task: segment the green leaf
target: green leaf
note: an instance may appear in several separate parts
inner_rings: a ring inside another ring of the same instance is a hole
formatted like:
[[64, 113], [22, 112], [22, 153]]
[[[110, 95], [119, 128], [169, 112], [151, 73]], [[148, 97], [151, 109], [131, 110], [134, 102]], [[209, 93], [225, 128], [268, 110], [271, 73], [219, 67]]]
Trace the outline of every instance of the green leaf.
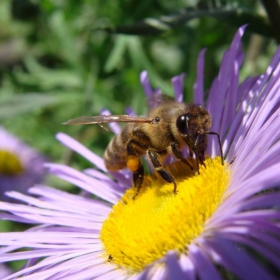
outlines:
[[173, 92], [172, 86], [170, 81], [166, 81], [158, 74], [153, 65], [147, 56], [142, 45], [141, 39], [138, 37], [137, 37], [132, 36], [128, 37], [128, 47], [130, 54], [132, 60], [134, 64], [134, 68], [141, 70], [139, 71], [147, 70], [153, 86], [156, 86], [161, 88], [165, 94], [170, 94], [170, 96]]
[[43, 91], [51, 90], [58, 87], [75, 88], [83, 88], [83, 82], [80, 77], [75, 71], [66, 69], [49, 69], [41, 65], [32, 57], [27, 57], [25, 60], [25, 65], [29, 72], [19, 71], [14, 73], [18, 81], [26, 85], [36, 85], [40, 86]]
[[114, 46], [105, 64], [104, 69], [107, 72], [109, 72], [116, 68], [117, 68], [117, 66], [120, 62], [123, 56], [124, 52], [126, 48], [127, 42], [127, 37], [125, 36], [118, 36], [116, 39]]
[[255, 14], [245, 10], [239, 9], [222, 8], [204, 9], [200, 9], [186, 8], [181, 10], [176, 13], [169, 15], [160, 16], [159, 18], [147, 18], [142, 21], [136, 23], [131, 25], [120, 25], [113, 28], [109, 26], [102, 28], [109, 32], [125, 34], [138, 35], [157, 35], [167, 31], [178, 27], [195, 18], [206, 17], [212, 17], [229, 24], [234, 26], [239, 27], [244, 24], [249, 24], [248, 28], [251, 32], [255, 32], [268, 37], [273, 37], [273, 32], [267, 20], [263, 16]]
[[48, 106], [56, 102], [56, 97], [54, 96], [47, 95], [43, 94], [32, 93], [28, 94], [15, 95], [7, 97], [3, 100], [0, 99], [0, 119], [2, 119], [9, 118], [21, 113], [34, 111], [40, 108]]
[[59, 41], [61, 49], [58, 51], [64, 56], [66, 60], [69, 64], [70, 65], [77, 69], [80, 69], [81, 64], [80, 61], [80, 55], [77, 46], [77, 42], [75, 42], [74, 34], [73, 33], [73, 29], [71, 29], [71, 22], [67, 22], [64, 15], [61, 11], [55, 11], [50, 19], [50, 24], [53, 33]]

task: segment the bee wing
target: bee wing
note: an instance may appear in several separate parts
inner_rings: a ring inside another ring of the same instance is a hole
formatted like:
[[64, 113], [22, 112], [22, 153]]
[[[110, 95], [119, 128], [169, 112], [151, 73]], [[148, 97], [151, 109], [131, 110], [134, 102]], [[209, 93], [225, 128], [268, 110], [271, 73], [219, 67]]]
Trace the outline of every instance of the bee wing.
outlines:
[[154, 122], [154, 118], [141, 117], [125, 115], [100, 115], [98, 116], [83, 116], [73, 119], [71, 119], [63, 123], [65, 125], [71, 125], [90, 124], [99, 124], [115, 122], [123, 122], [142, 123], [150, 123]]

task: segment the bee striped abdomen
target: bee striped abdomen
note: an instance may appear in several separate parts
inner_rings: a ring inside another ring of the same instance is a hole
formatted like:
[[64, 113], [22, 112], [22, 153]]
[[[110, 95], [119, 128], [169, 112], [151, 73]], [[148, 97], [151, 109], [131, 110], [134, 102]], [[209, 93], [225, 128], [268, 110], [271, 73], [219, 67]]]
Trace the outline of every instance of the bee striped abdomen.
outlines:
[[127, 144], [130, 138], [131, 132], [133, 127], [130, 125], [126, 125], [120, 133], [113, 138], [107, 147], [104, 154], [104, 159], [106, 168], [111, 171], [115, 171], [126, 168], [127, 150]]
[[105, 165], [108, 170], [112, 171], [116, 171], [122, 169], [126, 167], [126, 147], [127, 141], [122, 141], [121, 133], [120, 133], [113, 138], [107, 147], [104, 154]]
[[143, 177], [144, 171], [143, 167], [141, 163], [140, 158], [149, 148], [150, 142], [150, 138], [147, 136], [142, 127], [136, 126], [132, 131], [131, 139], [127, 144], [127, 168], [134, 173], [135, 181], [135, 185], [138, 186], [142, 184]]
[[116, 171], [127, 167], [128, 154], [137, 157], [141, 157], [146, 151], [149, 147], [150, 143], [150, 139], [145, 132], [138, 128], [133, 125], [129, 125], [124, 127], [120, 134], [116, 135], [109, 144], [104, 154], [104, 157], [106, 168], [111, 171]]

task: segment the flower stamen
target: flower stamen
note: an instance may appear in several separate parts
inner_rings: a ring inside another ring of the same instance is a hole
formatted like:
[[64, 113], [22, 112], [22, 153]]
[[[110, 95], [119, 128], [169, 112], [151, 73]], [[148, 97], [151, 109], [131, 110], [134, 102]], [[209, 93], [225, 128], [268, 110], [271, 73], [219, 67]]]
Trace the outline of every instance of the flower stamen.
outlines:
[[194, 176], [192, 171], [188, 171], [184, 163], [178, 162], [168, 167], [175, 178], [178, 188], [178, 192], [175, 196], [173, 192], [173, 185], [166, 182], [160, 178], [154, 175], [150, 176], [146, 176], [143, 186], [138, 196], [133, 200], [135, 188], [128, 189], [120, 201], [116, 204], [103, 225], [100, 237], [103, 243], [106, 253], [106, 258], [110, 257], [110, 262], [114, 263], [133, 271], [142, 271], [145, 267], [164, 256], [170, 250], [175, 250], [181, 253], [186, 253], [189, 244], [203, 232], [206, 220], [211, 216], [223, 200], [223, 195], [229, 183], [229, 173], [227, 165], [221, 165], [221, 160], [219, 156], [214, 159], [208, 158], [205, 162], [205, 166], [200, 165], [200, 174]]
[[0, 149], [0, 174], [10, 176], [17, 175], [21, 174], [24, 170], [23, 166], [20, 161], [18, 157], [14, 154], [9, 151]]

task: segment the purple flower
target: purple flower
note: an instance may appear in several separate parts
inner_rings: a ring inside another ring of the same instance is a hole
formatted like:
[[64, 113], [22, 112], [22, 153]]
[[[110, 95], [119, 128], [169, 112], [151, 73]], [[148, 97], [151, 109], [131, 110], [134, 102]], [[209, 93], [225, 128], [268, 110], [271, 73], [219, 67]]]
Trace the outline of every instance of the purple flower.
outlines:
[[7, 266], [3, 264], [0, 264], [0, 276], [2, 280], [5, 276], [6, 276], [10, 275], [12, 272], [12, 270]]
[[[212, 115], [212, 129], [221, 135], [226, 165], [222, 166], [219, 158], [214, 158], [219, 152], [215, 137], [209, 137], [208, 153], [212, 158], [205, 159], [206, 168], [201, 167], [201, 174], [189, 177], [179, 164], [172, 165], [171, 169], [178, 184], [179, 193], [175, 196], [170, 191], [173, 187], [152, 176], [148, 178], [142, 194], [134, 200], [129, 198], [135, 191], [131, 186], [131, 174], [125, 170], [108, 175], [102, 159], [68, 136], [59, 132], [57, 136], [58, 140], [90, 161], [96, 167], [81, 171], [59, 164], [46, 164], [50, 172], [89, 193], [98, 196], [101, 200], [82, 197], [40, 185], [29, 189], [30, 196], [11, 191], [8, 195], [20, 201], [24, 204], [1, 203], [2, 219], [8, 219], [24, 223], [33, 223], [34, 227], [25, 232], [0, 234], [1, 255], [0, 261], [29, 260], [24, 268], [6, 279], [13, 279], [21, 276], [25, 279], [216, 279], [222, 279], [226, 273], [231, 273], [242, 279], [277, 279], [272, 271], [279, 271], [280, 263], [279, 218], [280, 195], [276, 188], [280, 183], [280, 129], [280, 47], [276, 52], [266, 72], [259, 76], [247, 78], [239, 84], [239, 69], [242, 62], [241, 40], [245, 27], [238, 29], [230, 48], [224, 55], [218, 77], [214, 80], [205, 105], [203, 81], [204, 50], [199, 54], [197, 78], [194, 88], [194, 97], [195, 103], [204, 105]], [[147, 74], [143, 72], [140, 79], [148, 96], [155, 94], [160, 97], [160, 90], [154, 91], [150, 85]], [[173, 79], [176, 100], [182, 101], [182, 75]], [[152, 99], [149, 106], [154, 107]]]
[[9, 198], [5, 194], [6, 191], [10, 191], [15, 190], [21, 192], [26, 192], [28, 188], [34, 185], [42, 182], [45, 173], [43, 165], [45, 158], [35, 150], [25, 144], [20, 140], [11, 134], [6, 131], [3, 127], [0, 127], [0, 187], [1, 191], [0, 194], [0, 200], [7, 201]]

